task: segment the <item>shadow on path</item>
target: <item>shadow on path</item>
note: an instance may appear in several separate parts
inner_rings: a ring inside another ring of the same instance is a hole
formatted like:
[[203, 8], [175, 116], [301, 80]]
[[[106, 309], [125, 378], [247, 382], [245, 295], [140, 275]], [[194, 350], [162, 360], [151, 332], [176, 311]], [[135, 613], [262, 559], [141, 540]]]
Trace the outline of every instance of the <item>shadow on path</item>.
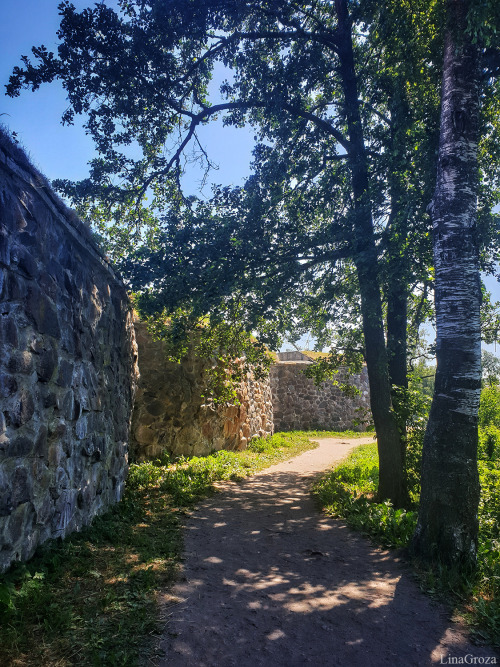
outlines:
[[417, 665], [446, 664], [450, 657], [493, 656], [493, 651], [471, 645], [459, 628], [448, 620], [443, 609], [420, 592], [409, 571], [393, 553], [379, 549], [340, 522], [317, 512], [308, 492], [314, 476], [306, 453], [304, 466], [298, 456], [289, 472], [285, 463], [238, 484], [227, 484], [223, 493], [204, 503], [192, 514], [186, 529], [184, 574], [174, 592], [183, 602], [166, 610], [169, 620], [161, 647], [165, 651], [164, 666], [201, 667], [335, 665]]

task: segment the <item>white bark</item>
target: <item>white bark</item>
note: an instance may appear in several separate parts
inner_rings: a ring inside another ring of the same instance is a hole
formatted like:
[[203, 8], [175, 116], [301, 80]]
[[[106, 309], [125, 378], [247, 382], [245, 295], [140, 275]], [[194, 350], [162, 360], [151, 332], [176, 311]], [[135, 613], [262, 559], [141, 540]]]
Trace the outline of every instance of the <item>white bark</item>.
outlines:
[[435, 391], [424, 446], [422, 473], [422, 490], [418, 523], [413, 542], [414, 553], [425, 560], [441, 560], [449, 564], [474, 563], [476, 551], [479, 489], [477, 466], [477, 421], [481, 382], [480, 327], [480, 288], [478, 251], [476, 241], [476, 224], [478, 173], [477, 158], [479, 115], [479, 54], [477, 45], [472, 44], [466, 29], [469, 4], [468, 0], [448, 0], [443, 75], [440, 139], [436, 188], [431, 208], [434, 238], [437, 350], [437, 367]]

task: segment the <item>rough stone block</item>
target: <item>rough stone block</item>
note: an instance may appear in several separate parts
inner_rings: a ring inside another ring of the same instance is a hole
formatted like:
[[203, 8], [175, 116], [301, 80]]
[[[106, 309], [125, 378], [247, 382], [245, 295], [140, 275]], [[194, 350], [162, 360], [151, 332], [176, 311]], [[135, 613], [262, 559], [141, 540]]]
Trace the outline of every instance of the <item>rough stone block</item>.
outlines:
[[32, 284], [30, 284], [26, 301], [28, 312], [33, 319], [36, 327], [39, 332], [43, 334], [47, 334], [56, 338], [60, 337], [61, 333], [59, 325], [57, 310], [55, 306], [51, 301], [39, 288]]
[[148, 413], [153, 416], [156, 417], [160, 416], [165, 413], [165, 403], [160, 400], [155, 399], [146, 403], [146, 408]]
[[76, 504], [77, 490], [67, 490], [62, 492], [55, 505], [54, 522], [54, 527], [56, 534], [66, 534], [74, 515], [74, 511]]
[[26, 502], [17, 506], [11, 514], [6, 527], [5, 532], [8, 541], [13, 545], [13, 549], [18, 552], [18, 559], [21, 559], [22, 540], [25, 535], [30, 535], [34, 517], [34, 510], [32, 505], [30, 502]]
[[[56, 301], [60, 288], [57, 281], [58, 269], [61, 269], [55, 263], [50, 269], [50, 274], [48, 271], [42, 270], [38, 279], [38, 283], [43, 293], [45, 294], [53, 300]], [[60, 314], [64, 315], [64, 311]]]
[[32, 354], [28, 351], [14, 351], [9, 357], [6, 366], [6, 370], [11, 373], [30, 374], [34, 371], [34, 363], [32, 358]]
[[32, 489], [32, 481], [28, 471], [24, 466], [18, 466], [14, 471], [12, 478], [12, 505], [15, 507], [30, 500]]
[[36, 369], [39, 381], [45, 383], [51, 380], [58, 363], [57, 353], [55, 347], [50, 347], [41, 351], [36, 361]]
[[[5, 471], [0, 468], [0, 521], [2, 517], [9, 516], [14, 508], [13, 500], [12, 495], [11, 483], [8, 476]], [[0, 530], [0, 535], [2, 534]]]
[[47, 526], [50, 522], [54, 514], [55, 510], [54, 505], [50, 496], [43, 495], [40, 500], [40, 504], [37, 504], [35, 499], [35, 521], [38, 526]]
[[57, 407], [60, 411], [62, 418], [68, 421], [68, 422], [78, 418], [80, 414], [80, 408], [75, 406], [74, 392], [70, 389], [63, 392], [58, 396], [57, 401]]
[[36, 437], [33, 452], [34, 455], [46, 459], [48, 456], [48, 428], [44, 425], [42, 425]]
[[61, 387], [66, 388], [72, 386], [74, 365], [69, 361], [65, 359], [62, 359], [59, 364], [58, 376], [57, 377], [56, 384]]
[[18, 268], [23, 274], [29, 278], [34, 279], [38, 278], [38, 266], [36, 261], [30, 252], [25, 247], [19, 246], [15, 246], [11, 252], [11, 260], [18, 263]]
[[93, 463], [101, 460], [105, 456], [106, 450], [106, 441], [104, 437], [95, 435], [82, 441], [81, 449], [82, 453], [85, 457], [90, 457]]
[[28, 456], [32, 451], [34, 447], [34, 442], [32, 438], [22, 435], [10, 440], [7, 450], [7, 455], [10, 457], [14, 457], [19, 458]]
[[8, 273], [6, 289], [7, 295], [7, 300], [15, 302], [19, 302], [23, 301], [26, 295], [27, 286], [26, 280], [21, 276], [12, 272]]
[[7, 398], [15, 394], [17, 391], [18, 386], [17, 381], [13, 376], [4, 373], [0, 373], [0, 398]]
[[51, 467], [57, 467], [63, 458], [64, 456], [64, 450], [61, 442], [57, 441], [49, 446], [48, 457], [48, 462]]
[[134, 434], [137, 441], [143, 445], [151, 445], [157, 442], [158, 436], [154, 430], [144, 425], [140, 424], [135, 430]]
[[40, 389], [40, 393], [42, 401], [43, 408], [50, 408], [56, 406], [57, 402], [57, 394], [53, 391], [51, 387], [43, 386]]
[[82, 440], [87, 437], [88, 431], [88, 420], [87, 415], [82, 415], [76, 423], [75, 428], [76, 437]]
[[28, 388], [24, 388], [17, 392], [12, 408], [9, 411], [11, 422], [14, 426], [19, 427], [25, 424], [31, 420], [35, 411], [35, 402], [31, 392]]
[[10, 239], [8, 233], [4, 228], [0, 228], [0, 264], [6, 267], [10, 267], [11, 255], [11, 246]]

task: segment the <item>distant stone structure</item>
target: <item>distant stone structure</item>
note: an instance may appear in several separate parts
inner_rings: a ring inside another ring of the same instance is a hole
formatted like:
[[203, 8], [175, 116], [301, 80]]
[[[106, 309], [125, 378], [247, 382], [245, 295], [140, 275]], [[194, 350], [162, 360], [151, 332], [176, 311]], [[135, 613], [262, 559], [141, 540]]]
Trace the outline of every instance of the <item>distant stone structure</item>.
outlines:
[[[278, 353], [278, 363], [273, 366], [270, 374], [272, 394], [274, 427], [276, 431], [301, 430], [365, 430], [369, 422], [369, 391], [367, 370], [365, 366], [360, 375], [351, 376], [349, 382], [358, 388], [360, 392], [358, 396], [348, 397], [330, 381], [325, 381], [317, 388], [314, 381], [303, 374], [303, 370], [314, 361], [314, 356], [307, 352], [292, 351]], [[347, 376], [341, 368], [337, 379], [342, 380]]]
[[[333, 430], [364, 430], [367, 425], [367, 410], [369, 406], [367, 371], [351, 378], [351, 382], [361, 390], [359, 396], [349, 398], [328, 380], [318, 387], [301, 372], [314, 360], [305, 352], [280, 352], [268, 378], [258, 381], [249, 374], [239, 389], [239, 404], [215, 409], [202, 397], [206, 389], [203, 379], [204, 361], [191, 356], [179, 364], [167, 361], [162, 343], [151, 339], [144, 323], [136, 322], [136, 336], [139, 354], [140, 379], [133, 416], [131, 440], [131, 455], [134, 460], [155, 459], [165, 450], [178, 455], [203, 455], [218, 449], [238, 450], [244, 449], [253, 437], [266, 437], [277, 431], [318, 429]], [[340, 378], [345, 377], [341, 370]]]
[[29, 559], [38, 545], [49, 538], [64, 536], [90, 522], [92, 518], [120, 499], [127, 471], [127, 446], [136, 372], [136, 351], [130, 304], [124, 286], [97, 249], [88, 230], [51, 190], [46, 181], [30, 164], [22, 151], [0, 132], [0, 556], [0, 571], [6, 569], [12, 561]]

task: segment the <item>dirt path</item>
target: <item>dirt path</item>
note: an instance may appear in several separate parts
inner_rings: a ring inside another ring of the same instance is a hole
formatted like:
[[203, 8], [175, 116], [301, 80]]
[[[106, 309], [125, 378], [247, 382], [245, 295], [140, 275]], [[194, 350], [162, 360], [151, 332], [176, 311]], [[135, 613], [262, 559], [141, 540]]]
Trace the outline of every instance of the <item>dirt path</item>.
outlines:
[[317, 474], [345, 456], [352, 448], [371, 439], [321, 439], [320, 447], [292, 460], [272, 467], [240, 484], [225, 484], [224, 492], [204, 503], [193, 513], [186, 530], [184, 577], [174, 591], [182, 602], [165, 610], [169, 618], [161, 648], [166, 652], [161, 665], [171, 667], [285, 667], [345, 665], [351, 666], [464, 664], [465, 655], [475, 658], [494, 656], [492, 650], [470, 644], [459, 627], [451, 622], [443, 609], [419, 591], [408, 568], [389, 552], [376, 548], [367, 540], [347, 528], [343, 522], [323, 516], [316, 511], [309, 493], [311, 482]]

